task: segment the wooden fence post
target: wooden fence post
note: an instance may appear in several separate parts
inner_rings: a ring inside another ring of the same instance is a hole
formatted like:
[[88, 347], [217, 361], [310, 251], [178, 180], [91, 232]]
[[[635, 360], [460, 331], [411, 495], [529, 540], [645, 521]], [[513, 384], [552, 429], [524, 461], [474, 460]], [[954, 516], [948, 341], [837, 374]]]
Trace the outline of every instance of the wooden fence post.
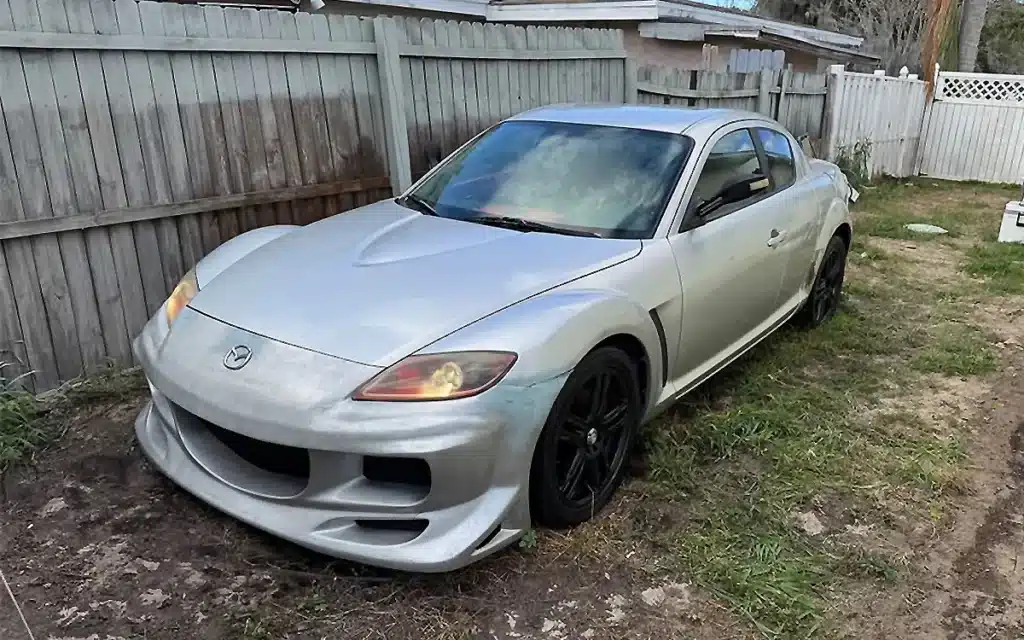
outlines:
[[631, 58], [627, 57], [624, 61], [625, 68], [624, 73], [624, 98], [623, 102], [626, 104], [635, 104], [639, 102], [638, 95], [638, 70], [636, 62]]
[[759, 114], [771, 117], [771, 91], [774, 78], [774, 70], [770, 69], [761, 69], [757, 101], [757, 110]]
[[920, 175], [926, 150], [925, 146], [930, 130], [932, 111], [936, 97], [941, 97], [937, 91], [939, 82], [943, 80], [940, 74], [940, 65], [936, 62], [933, 73], [931, 76], [933, 82], [925, 84], [924, 111], [921, 124], [918, 143], [914, 161], [913, 175]]
[[838, 150], [838, 131], [841, 112], [845, 69], [844, 65], [831, 65], [828, 70], [826, 102], [827, 134], [826, 159], [833, 161]]
[[779, 95], [775, 112], [775, 120], [780, 120], [783, 112], [783, 108], [786, 97], [786, 91], [792, 82], [792, 65], [787, 65], [782, 72], [780, 80]]
[[375, 17], [373, 21], [374, 37], [377, 49], [377, 60], [383, 108], [390, 183], [393, 195], [397, 196], [412, 184], [410, 156], [407, 125], [404, 108], [404, 100], [397, 29], [393, 18]]

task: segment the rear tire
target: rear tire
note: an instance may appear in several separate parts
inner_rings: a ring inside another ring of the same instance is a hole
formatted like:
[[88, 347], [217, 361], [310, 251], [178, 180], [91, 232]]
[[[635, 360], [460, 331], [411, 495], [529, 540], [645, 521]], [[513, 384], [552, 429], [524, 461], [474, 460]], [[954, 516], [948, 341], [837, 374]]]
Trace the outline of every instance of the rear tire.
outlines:
[[836, 234], [830, 240], [824, 252], [818, 272], [813, 283], [809, 297], [794, 319], [797, 324], [806, 328], [817, 328], [833, 317], [838, 310], [844, 281], [847, 256], [847, 248], [844, 240]]
[[530, 500], [534, 518], [540, 524], [554, 528], [570, 527], [589, 520], [606, 505], [624, 478], [643, 411], [636, 366], [626, 353], [615, 347], [602, 347], [585, 356], [566, 381], [551, 410], [534, 452], [530, 475]]

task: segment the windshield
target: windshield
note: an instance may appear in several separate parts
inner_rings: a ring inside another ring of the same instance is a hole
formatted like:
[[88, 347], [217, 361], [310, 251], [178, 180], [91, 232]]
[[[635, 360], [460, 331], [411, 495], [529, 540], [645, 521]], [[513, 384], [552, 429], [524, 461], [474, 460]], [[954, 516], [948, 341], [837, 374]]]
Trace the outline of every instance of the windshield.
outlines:
[[614, 127], [534, 121], [510, 121], [499, 125], [456, 154], [412, 193], [439, 216], [469, 220], [490, 216], [512, 217], [568, 230], [584, 231], [615, 238], [650, 238], [656, 229], [673, 187], [693, 144], [689, 138], [676, 134]]

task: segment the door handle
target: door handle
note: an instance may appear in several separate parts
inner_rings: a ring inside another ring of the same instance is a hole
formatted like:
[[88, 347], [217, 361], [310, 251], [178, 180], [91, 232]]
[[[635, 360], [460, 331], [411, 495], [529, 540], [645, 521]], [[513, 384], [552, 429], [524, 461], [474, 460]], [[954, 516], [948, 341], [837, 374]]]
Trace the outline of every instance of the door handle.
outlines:
[[786, 232], [783, 230], [772, 229], [767, 244], [770, 247], [774, 247], [780, 244], [786, 236]]

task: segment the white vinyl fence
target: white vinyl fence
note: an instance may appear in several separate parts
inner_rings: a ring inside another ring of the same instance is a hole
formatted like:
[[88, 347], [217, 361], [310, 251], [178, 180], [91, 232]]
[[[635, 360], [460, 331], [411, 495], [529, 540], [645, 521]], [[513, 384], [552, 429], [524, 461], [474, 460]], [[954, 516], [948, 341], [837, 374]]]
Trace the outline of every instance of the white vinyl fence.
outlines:
[[924, 143], [919, 162], [920, 173], [938, 178], [995, 182], [1019, 182], [1024, 176], [1024, 76], [946, 72], [937, 73], [934, 98], [926, 117]]
[[899, 177], [914, 176], [926, 100], [926, 84], [913, 75], [886, 76], [883, 70], [870, 74], [846, 72], [840, 64], [830, 68], [829, 89], [829, 134], [828, 157], [834, 161], [844, 155], [850, 156], [859, 149], [866, 154], [866, 170], [871, 177], [883, 174]]

